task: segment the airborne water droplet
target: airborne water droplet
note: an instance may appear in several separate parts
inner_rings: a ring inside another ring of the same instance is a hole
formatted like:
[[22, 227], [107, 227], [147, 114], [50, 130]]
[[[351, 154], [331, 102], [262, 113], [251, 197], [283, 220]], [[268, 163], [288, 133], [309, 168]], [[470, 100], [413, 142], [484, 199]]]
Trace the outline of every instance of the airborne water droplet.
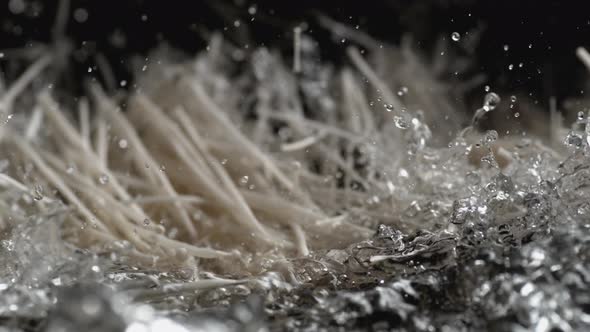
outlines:
[[389, 112], [393, 111], [394, 107], [392, 104], [384, 104], [384, 106], [387, 111], [388, 112]]
[[490, 86], [488, 85], [487, 84], [484, 88], [485, 93], [486, 92], [489, 92], [490, 90]]
[[403, 85], [397, 93], [397, 95], [401, 97], [402, 96], [403, 96], [408, 93], [408, 88], [404, 86]]
[[453, 32], [451, 35], [452, 40], [456, 42], [458, 42], [460, 40], [461, 36], [458, 32]]
[[248, 183], [249, 179], [250, 178], [246, 175], [241, 178], [240, 179], [240, 184], [245, 185]]
[[510, 97], [511, 102], [513, 103], [517, 101], [517, 97], [513, 95]]
[[119, 140], [118, 144], [121, 149], [126, 149], [128, 147], [128, 143], [127, 140], [123, 139], [122, 139], [120, 140]]
[[483, 107], [486, 112], [488, 112], [494, 110], [497, 106], [500, 103], [501, 99], [497, 94], [493, 92], [490, 92], [485, 95], [484, 99], [484, 103]]

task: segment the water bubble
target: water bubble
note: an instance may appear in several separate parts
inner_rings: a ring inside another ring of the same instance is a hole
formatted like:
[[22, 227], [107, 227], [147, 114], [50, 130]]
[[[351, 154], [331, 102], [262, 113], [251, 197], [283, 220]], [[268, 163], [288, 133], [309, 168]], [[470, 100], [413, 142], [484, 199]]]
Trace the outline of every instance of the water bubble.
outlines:
[[126, 149], [128, 147], [128, 143], [127, 140], [123, 139], [120, 139], [118, 142], [118, 146], [122, 149]]
[[409, 124], [403, 117], [399, 116], [394, 116], [393, 118], [395, 126], [398, 128], [402, 129], [406, 129], [409, 128]]
[[461, 36], [458, 32], [453, 32], [451, 35], [451, 39], [456, 42], [458, 42], [460, 40]]
[[483, 107], [486, 112], [488, 112], [494, 110], [497, 106], [500, 103], [501, 99], [497, 94], [493, 92], [490, 92], [485, 95], [484, 99], [484, 103]]
[[100, 184], [104, 185], [108, 183], [109, 182], [109, 178], [108, 175], [104, 174], [103, 174], [99, 176], [99, 180], [98, 178]]

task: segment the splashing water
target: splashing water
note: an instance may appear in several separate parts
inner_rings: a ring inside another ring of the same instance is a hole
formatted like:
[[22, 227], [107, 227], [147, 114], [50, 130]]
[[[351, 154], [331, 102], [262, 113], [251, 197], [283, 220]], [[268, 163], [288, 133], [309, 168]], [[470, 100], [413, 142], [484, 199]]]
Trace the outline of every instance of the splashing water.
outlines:
[[[251, 72], [241, 79], [259, 88], [253, 98], [265, 122], [250, 123], [245, 111], [228, 114], [242, 123], [240, 139], [259, 144], [271, 159], [294, 161], [297, 186], [318, 193], [301, 198], [299, 192], [291, 193], [287, 202], [311, 201], [304, 220], [288, 220], [288, 224], [273, 224], [266, 230], [270, 236], [299, 221], [314, 231], [307, 233], [292, 227], [302, 247], [305, 240], [316, 244], [310, 254], [279, 255], [281, 248], [274, 248], [268, 253], [252, 253], [242, 248], [240, 259], [227, 255], [218, 262], [205, 261], [200, 266], [184, 246], [164, 256], [150, 256], [136, 250], [143, 245], [149, 247], [163, 240], [157, 234], [172, 234], [164, 239], [178, 244], [184, 235], [173, 222], [178, 220], [157, 213], [145, 219], [129, 201], [116, 201], [135, 219], [130, 239], [111, 241], [94, 252], [63, 243], [61, 229], [80, 233], [62, 235], [77, 239], [99, 231], [92, 227], [73, 230], [67, 227], [72, 211], [65, 203], [43, 199], [53, 192], [47, 187], [34, 187], [34, 204], [23, 204], [22, 191], [9, 191], [0, 207], [0, 217], [11, 220], [11, 234], [1, 238], [0, 270], [0, 318], [18, 328], [31, 321], [45, 324], [50, 331], [115, 330], [135, 331], [250, 330], [353, 330], [368, 327], [377, 330], [400, 329], [421, 331], [444, 330], [585, 330], [590, 324], [588, 291], [590, 270], [590, 228], [588, 224], [590, 189], [590, 127], [583, 116], [564, 139], [564, 146], [553, 149], [515, 137], [501, 137], [495, 129], [480, 133], [475, 129], [483, 116], [499, 107], [501, 98], [487, 87], [482, 107], [475, 112], [469, 127], [462, 130], [447, 147], [434, 147], [437, 137], [429, 123], [443, 122], [433, 113], [384, 105], [386, 112], [363, 113], [367, 98], [346, 93], [341, 106], [331, 93], [333, 74], [310, 60], [314, 53], [301, 35], [301, 75], [298, 82], [267, 52], [258, 53]], [[228, 193], [245, 192], [242, 204], [268, 199], [257, 207], [268, 207], [259, 215], [271, 221], [277, 199], [283, 197], [268, 178], [238, 170], [233, 179], [216, 169], [213, 188], [237, 184]], [[214, 58], [199, 58], [193, 69], [205, 71], [207, 91], [219, 105], [238, 110], [249, 90], [231, 82]], [[216, 244], [215, 234], [225, 231], [227, 215], [214, 219], [206, 206], [190, 216], [212, 230], [205, 242]], [[273, 150], [281, 134], [285, 139], [313, 137], [306, 149], [292, 152], [306, 157], [292, 160], [286, 152]], [[181, 152], [173, 157], [167, 170], [147, 167], [155, 161], [140, 160], [131, 168], [155, 178], [171, 176]], [[128, 181], [123, 185], [134, 186], [133, 178], [113, 173], [113, 178], [100, 174], [95, 194], [118, 189], [120, 178]], [[282, 113], [267, 114], [276, 104], [296, 115], [302, 102], [321, 111], [296, 121]], [[219, 164], [228, 169], [253, 162], [241, 152], [230, 150], [236, 155], [224, 155]], [[357, 240], [337, 238], [348, 227], [354, 227], [354, 233], [373, 228], [373, 235]], [[202, 200], [177, 196], [174, 207], [203, 204]], [[204, 150], [223, 149], [223, 131]], [[355, 92], [358, 82], [343, 74], [343, 86]], [[153, 229], [147, 244], [133, 237]], [[190, 162], [215, 163], [194, 154]], [[413, 88], [401, 94], [405, 98], [422, 92]], [[166, 217], [166, 229], [151, 222]], [[121, 139], [116, 144], [126, 150], [129, 141]], [[281, 168], [293, 170], [292, 163], [279, 163]], [[327, 245], [319, 240], [328, 235], [334, 236]], [[183, 264], [165, 265], [173, 258]], [[51, 208], [39, 210], [37, 205], [49, 204]], [[341, 109], [350, 113], [347, 117], [336, 112]], [[98, 206], [99, 198], [92, 196], [92, 203]], [[191, 144], [180, 142], [180, 150]], [[264, 239], [256, 234], [245, 238]], [[269, 196], [255, 196], [266, 190]], [[79, 175], [71, 169], [70, 178]]]

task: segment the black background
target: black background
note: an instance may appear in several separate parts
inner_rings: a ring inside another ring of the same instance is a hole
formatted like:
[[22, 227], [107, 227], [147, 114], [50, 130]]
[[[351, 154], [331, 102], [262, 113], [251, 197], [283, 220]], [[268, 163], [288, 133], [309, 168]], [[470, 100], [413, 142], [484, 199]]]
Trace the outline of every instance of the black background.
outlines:
[[[394, 0], [372, 1], [280, 1], [276, 0], [248, 1], [110, 0], [71, 0], [71, 11], [82, 7], [90, 14], [84, 23], [76, 22], [70, 14], [67, 35], [78, 49], [95, 48], [105, 55], [113, 66], [118, 79], [129, 79], [130, 73], [125, 59], [134, 54], [145, 54], [163, 39], [175, 47], [191, 53], [205, 47], [207, 41], [203, 37], [209, 31], [226, 29], [224, 34], [238, 44], [265, 45], [280, 48], [289, 54], [292, 43], [292, 27], [306, 21], [311, 28], [311, 33], [320, 43], [324, 60], [342, 63], [345, 45], [334, 40], [328, 31], [317, 25], [316, 13], [321, 13], [341, 22], [354, 26], [380, 40], [397, 43], [403, 33], [410, 32], [425, 50], [429, 52], [436, 37], [449, 36], [452, 31], [464, 32], [479, 26], [483, 31], [480, 43], [473, 57], [479, 70], [487, 74], [489, 84], [500, 89], [534, 93], [543, 105], [550, 96], [557, 96], [559, 100], [569, 96], [579, 96], [588, 74], [574, 54], [576, 46], [590, 45], [590, 11], [583, 1], [472, 1], [406, 1]], [[25, 46], [32, 41], [49, 41], [58, 1], [24, 0], [27, 8], [24, 13], [14, 15], [8, 9], [10, 0], [1, 0], [0, 17], [2, 21], [0, 32], [0, 49]], [[110, 40], [117, 29], [127, 37], [125, 47], [116, 47]], [[86, 69], [92, 59], [77, 59], [77, 75], [88, 75]], [[250, 15], [247, 9], [256, 5], [256, 14]], [[240, 28], [235, 28], [232, 23], [238, 19], [242, 22]], [[508, 64], [514, 64], [516, 68], [509, 72]], [[509, 51], [504, 51], [503, 45], [509, 45]], [[518, 68], [517, 64], [522, 62], [524, 67]]]

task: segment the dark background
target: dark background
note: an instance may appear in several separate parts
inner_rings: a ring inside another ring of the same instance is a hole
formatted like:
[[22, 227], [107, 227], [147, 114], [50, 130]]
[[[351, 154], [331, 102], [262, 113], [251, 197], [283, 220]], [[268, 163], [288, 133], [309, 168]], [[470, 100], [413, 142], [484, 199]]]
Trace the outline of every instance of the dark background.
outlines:
[[[82, 7], [88, 14], [86, 22], [78, 22], [70, 14], [66, 34], [71, 38], [78, 53], [74, 60], [75, 75], [88, 76], [87, 69], [93, 62], [92, 54], [96, 49], [105, 55], [115, 70], [117, 79], [131, 79], [127, 59], [133, 54], [144, 54], [164, 40], [175, 47], [191, 53], [205, 47], [207, 33], [216, 30], [225, 30], [225, 36], [240, 45], [246, 44], [250, 46], [265, 45], [280, 48], [288, 55], [291, 51], [293, 26], [306, 21], [311, 30], [310, 34], [320, 42], [323, 60], [342, 63], [345, 45], [335, 40], [328, 30], [319, 26], [316, 14], [321, 13], [341, 22], [354, 26], [376, 38], [386, 42], [397, 43], [403, 33], [410, 32], [425, 51], [429, 53], [436, 38], [450, 35], [453, 31], [464, 32], [477, 27], [482, 31], [481, 40], [472, 56], [479, 70], [488, 75], [488, 84], [503, 90], [518, 90], [522, 93], [533, 93], [541, 104], [545, 104], [550, 96], [557, 96], [559, 100], [581, 94], [587, 72], [574, 53], [577, 46], [590, 44], [590, 13], [584, 1], [475, 1], [471, 0], [423, 1], [384, 0], [380, 1], [330, 1], [306, 0], [300, 1], [190, 0], [71, 0], [71, 13]], [[0, 49], [27, 46], [33, 41], [49, 42], [55, 17], [57, 1], [0, 0]], [[241, 20], [240, 28], [234, 28], [234, 20]], [[254, 5], [257, 12], [252, 16], [249, 10]], [[8, 61], [6, 57], [0, 63], [0, 69]], [[514, 64], [515, 70], [508, 70], [508, 64]], [[503, 51], [504, 44], [509, 46], [509, 51]], [[117, 44], [117, 40], [124, 40], [125, 44]]]

